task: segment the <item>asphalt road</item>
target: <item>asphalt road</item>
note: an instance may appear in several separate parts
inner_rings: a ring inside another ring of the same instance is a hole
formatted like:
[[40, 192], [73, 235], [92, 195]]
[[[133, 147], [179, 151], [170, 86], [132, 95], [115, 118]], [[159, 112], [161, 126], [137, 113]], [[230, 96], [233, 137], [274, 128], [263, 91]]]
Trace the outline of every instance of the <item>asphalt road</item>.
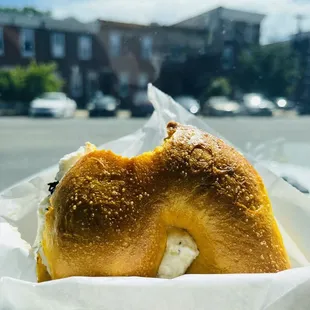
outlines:
[[[145, 123], [147, 119], [85, 119], [79, 118], [67, 120], [18, 118], [12, 117], [0, 117], [0, 191], [28, 176], [57, 163], [62, 156], [77, 149], [87, 141], [100, 145], [108, 141], [113, 140], [136, 130]], [[257, 143], [279, 138], [283, 138], [292, 142], [310, 142], [310, 117], [302, 118], [245, 118], [231, 119], [227, 118], [219, 119], [204, 119], [208, 124], [233, 143], [242, 148], [250, 141]]]

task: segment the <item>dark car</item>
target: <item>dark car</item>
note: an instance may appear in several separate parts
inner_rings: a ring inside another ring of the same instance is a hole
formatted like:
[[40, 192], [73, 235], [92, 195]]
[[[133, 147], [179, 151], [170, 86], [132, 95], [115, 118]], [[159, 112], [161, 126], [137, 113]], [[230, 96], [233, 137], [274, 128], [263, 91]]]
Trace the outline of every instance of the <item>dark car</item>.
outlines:
[[139, 91], [134, 94], [131, 107], [131, 113], [132, 117], [144, 117], [148, 116], [152, 114], [154, 110], [154, 108], [150, 101], [149, 102], [147, 91]]
[[298, 114], [301, 115], [310, 115], [310, 104], [299, 104], [297, 110]]
[[174, 99], [174, 100], [186, 109], [186, 110], [195, 115], [199, 113], [200, 111], [200, 105], [198, 101], [194, 98], [190, 96], [179, 96], [175, 98]]
[[222, 96], [215, 96], [217, 97], [212, 97], [204, 104], [202, 113], [207, 116], [234, 116], [241, 115], [242, 113], [242, 108], [240, 104], [238, 102], [230, 100], [226, 97]]
[[275, 101], [276, 107], [277, 109], [282, 110], [294, 110], [295, 108], [295, 103], [283, 97], [277, 97], [279, 98], [275, 98], [274, 103]]
[[87, 107], [88, 113], [89, 111], [89, 117], [110, 116], [116, 116], [119, 105], [119, 100], [114, 97], [110, 95], [105, 95], [101, 92], [97, 92], [90, 102]]
[[255, 93], [251, 93], [243, 96], [243, 104], [247, 115], [252, 116], [273, 116], [273, 112], [274, 112], [276, 108], [274, 104], [269, 100], [265, 98], [260, 94]]

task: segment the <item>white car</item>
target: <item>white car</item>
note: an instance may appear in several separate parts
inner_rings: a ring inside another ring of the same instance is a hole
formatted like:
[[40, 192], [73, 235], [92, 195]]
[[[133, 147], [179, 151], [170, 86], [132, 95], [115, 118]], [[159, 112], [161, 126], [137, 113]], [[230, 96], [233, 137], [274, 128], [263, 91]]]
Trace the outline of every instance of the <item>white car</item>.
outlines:
[[67, 97], [65, 93], [59, 92], [47, 92], [35, 99], [31, 102], [29, 112], [29, 116], [33, 117], [38, 116], [48, 116], [61, 118], [62, 117], [67, 118], [74, 117], [76, 111], [77, 105], [75, 101]]

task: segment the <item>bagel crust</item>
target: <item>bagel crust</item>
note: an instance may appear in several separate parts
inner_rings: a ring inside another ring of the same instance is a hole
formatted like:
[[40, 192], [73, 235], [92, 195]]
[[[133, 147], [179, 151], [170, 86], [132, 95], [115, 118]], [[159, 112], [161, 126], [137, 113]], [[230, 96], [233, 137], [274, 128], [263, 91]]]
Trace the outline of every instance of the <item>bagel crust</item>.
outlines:
[[39, 255], [37, 261], [38, 282], [74, 276], [135, 276], [156, 277], [166, 248], [168, 229], [176, 228], [186, 231], [196, 243], [199, 254], [185, 273], [192, 274], [249, 273], [268, 273], [277, 272], [290, 268], [289, 260], [273, 214], [271, 204], [261, 178], [253, 167], [241, 154], [218, 138], [203, 132], [194, 127], [182, 125], [175, 122], [169, 122], [167, 126], [168, 135], [163, 144], [154, 150], [132, 158], [126, 158], [105, 150], [96, 150], [85, 155], [69, 170], [57, 186], [50, 200], [50, 205], [45, 216], [45, 224], [41, 244], [49, 269], [49, 274]]

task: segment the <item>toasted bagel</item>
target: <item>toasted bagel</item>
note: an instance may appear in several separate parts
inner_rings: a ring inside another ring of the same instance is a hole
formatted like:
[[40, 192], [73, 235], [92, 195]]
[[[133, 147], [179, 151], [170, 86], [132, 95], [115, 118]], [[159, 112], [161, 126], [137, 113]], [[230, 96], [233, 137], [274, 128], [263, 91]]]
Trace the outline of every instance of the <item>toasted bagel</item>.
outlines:
[[271, 203], [261, 177], [244, 156], [221, 140], [194, 127], [181, 125], [175, 122], [169, 122], [167, 126], [167, 136], [162, 145], [154, 150], [132, 158], [123, 157], [106, 150], [96, 150], [85, 155], [66, 173], [49, 199], [49, 208], [45, 215], [45, 223], [41, 244], [47, 265], [42, 263], [42, 257], [38, 253], [37, 266], [38, 282], [74, 276], [133, 276], [156, 277], [166, 249], [168, 230], [176, 228], [189, 234], [198, 247], [199, 254], [187, 269], [185, 273], [196, 274], [242, 273], [273, 273], [290, 268], [289, 260], [273, 214]]

